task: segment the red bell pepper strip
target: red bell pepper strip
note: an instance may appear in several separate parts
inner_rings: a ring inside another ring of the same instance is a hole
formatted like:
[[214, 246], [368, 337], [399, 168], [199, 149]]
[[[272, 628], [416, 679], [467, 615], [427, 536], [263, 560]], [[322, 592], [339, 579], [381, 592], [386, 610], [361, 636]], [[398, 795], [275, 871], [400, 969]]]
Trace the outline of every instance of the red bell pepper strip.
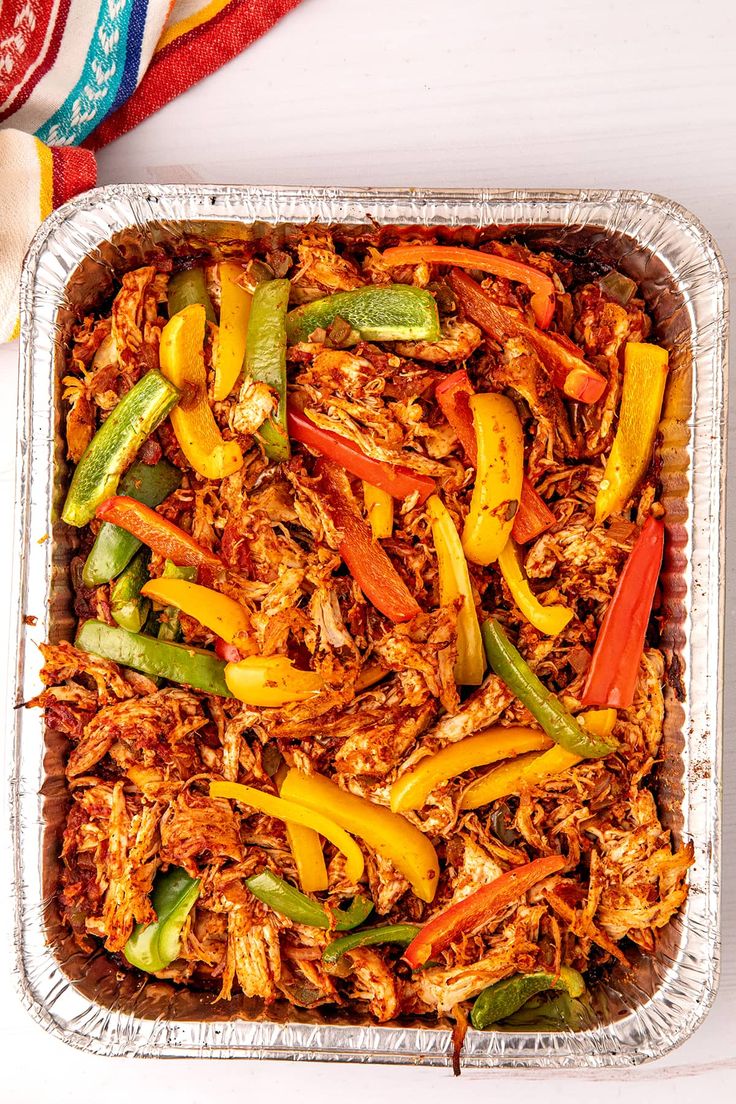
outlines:
[[425, 925], [407, 948], [404, 957], [413, 970], [425, 964], [461, 935], [471, 934], [486, 924], [498, 913], [528, 892], [534, 885], [565, 867], [566, 860], [563, 856], [554, 855], [540, 858], [510, 870], [441, 912]]
[[606, 611], [596, 642], [584, 689], [582, 701], [583, 706], [600, 706], [627, 710], [632, 704], [643, 650], [644, 642], [662, 562], [664, 543], [664, 522], [650, 516], [644, 524], [621, 574], [613, 597]]
[[512, 531], [512, 537], [517, 544], [525, 544], [539, 536], [553, 525], [556, 520], [555, 516], [528, 480], [523, 478], [519, 507], [515, 516]]
[[435, 245], [415, 245], [389, 248], [382, 253], [382, 260], [389, 265], [400, 265], [427, 262], [467, 267], [486, 272], [525, 284], [532, 292], [531, 306], [538, 326], [544, 330], [551, 324], [555, 308], [555, 285], [550, 276], [531, 265], [478, 250], [462, 247]]
[[419, 613], [419, 606], [398, 574], [387, 554], [380, 544], [373, 540], [370, 528], [360, 515], [345, 472], [335, 464], [328, 461], [320, 461], [318, 466], [319, 480], [317, 488], [325, 508], [340, 536], [339, 552], [352, 576], [375, 607], [395, 622], [407, 621]]
[[287, 412], [287, 426], [290, 437], [308, 446], [338, 464], [353, 475], [385, 491], [395, 498], [402, 499], [415, 493], [419, 494], [419, 502], [423, 503], [435, 489], [435, 482], [428, 476], [367, 456], [352, 442], [339, 434], [320, 427], [301, 411], [288, 407]]
[[165, 557], [177, 566], [188, 566], [206, 569], [213, 574], [222, 573], [223, 565], [215, 554], [199, 545], [190, 535], [155, 511], [132, 498], [125, 496], [115, 496], [108, 499], [97, 508], [96, 515], [101, 520], [112, 523], [132, 534], [154, 551]]
[[243, 658], [238, 648], [233, 644], [226, 641], [218, 636], [215, 641], [214, 651], [218, 657], [228, 663], [237, 663]]
[[569, 397], [585, 403], [593, 403], [602, 397], [608, 381], [585, 361], [579, 348], [563, 335], [545, 333], [525, 321], [520, 312], [497, 302], [482, 289], [479, 284], [456, 267], [450, 273], [447, 280], [464, 312], [492, 338], [501, 343], [514, 338], [522, 338], [531, 346], [547, 369], [554, 384]]
[[477, 446], [472, 413], [468, 401], [475, 393], [466, 371], [462, 369], [448, 375], [437, 384], [435, 394], [441, 410], [460, 441], [470, 464], [477, 468]]

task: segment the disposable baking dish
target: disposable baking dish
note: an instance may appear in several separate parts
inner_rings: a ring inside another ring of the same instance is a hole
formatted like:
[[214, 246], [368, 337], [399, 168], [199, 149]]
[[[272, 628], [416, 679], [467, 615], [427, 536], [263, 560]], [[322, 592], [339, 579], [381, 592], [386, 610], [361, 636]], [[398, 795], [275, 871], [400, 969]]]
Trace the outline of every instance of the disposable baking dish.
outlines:
[[[661, 430], [660, 460], [668, 536], [662, 583], [662, 644], [668, 666], [663, 754], [655, 782], [662, 814], [676, 841], [691, 839], [696, 850], [686, 905], [660, 936], [653, 956], [640, 956], [628, 972], [617, 968], [594, 988], [597, 1025], [580, 1032], [468, 1032], [462, 1060], [465, 1067], [622, 1067], [660, 1056], [690, 1035], [709, 1009], [717, 986], [719, 945], [720, 749], [722, 681], [722, 573], [727, 344], [727, 287], [722, 260], [710, 235], [692, 215], [670, 200], [637, 192], [407, 191], [288, 188], [117, 185], [88, 192], [55, 212], [40, 228], [26, 258], [21, 291], [21, 346], [14, 601], [17, 647], [16, 706], [39, 692], [39, 642], [72, 638], [69, 575], [72, 536], [58, 518], [68, 475], [64, 458], [60, 389], [64, 344], [74, 319], [109, 294], [112, 275], [146, 262], [155, 250], [183, 249], [201, 221], [365, 223], [484, 227], [489, 236], [514, 235], [535, 246], [550, 246], [609, 264], [638, 280], [655, 323], [655, 340], [669, 348], [671, 369]], [[285, 1004], [265, 1009], [243, 998], [214, 1005], [211, 996], [119, 972], [104, 952], [83, 956], [60, 921], [54, 902], [66, 797], [62, 737], [44, 729], [40, 710], [16, 709], [11, 788], [14, 839], [17, 972], [22, 999], [41, 1025], [76, 1047], [108, 1055], [262, 1057], [444, 1065], [450, 1060], [451, 1042], [447, 1025], [405, 1022], [379, 1026], [350, 1014], [303, 1012]]]

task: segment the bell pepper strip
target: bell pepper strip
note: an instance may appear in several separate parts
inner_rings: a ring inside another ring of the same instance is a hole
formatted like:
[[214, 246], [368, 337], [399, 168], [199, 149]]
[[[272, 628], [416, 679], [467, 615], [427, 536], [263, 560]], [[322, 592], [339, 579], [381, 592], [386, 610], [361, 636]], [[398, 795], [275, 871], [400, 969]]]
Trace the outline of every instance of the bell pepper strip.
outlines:
[[75, 642], [77, 648], [156, 678], [160, 677], [217, 696], [228, 698], [232, 697], [225, 682], [224, 673], [225, 664], [212, 652], [186, 645], [164, 641], [141, 634], [134, 634], [118, 627], [113, 627], [97, 620], [88, 620], [79, 629]]
[[475, 394], [466, 371], [462, 369], [448, 375], [437, 384], [435, 390], [435, 397], [446, 419], [454, 431], [463, 448], [469, 463], [477, 468], [477, 446], [472, 414], [469, 401]]
[[522, 487], [518, 510], [514, 518], [511, 534], [516, 544], [525, 544], [535, 539], [557, 522], [555, 516], [526, 477], [522, 480]]
[[203, 355], [205, 328], [205, 310], [200, 304], [193, 304], [180, 311], [172, 317], [161, 332], [159, 352], [162, 373], [182, 392], [182, 399], [178, 407], [171, 411], [171, 422], [178, 442], [187, 460], [195, 471], [206, 479], [221, 480], [239, 470], [243, 464], [242, 452], [237, 441], [224, 441], [209, 404], [207, 392], [207, 378]]
[[318, 468], [319, 479], [316, 490], [339, 535], [338, 550], [351, 575], [369, 600], [377, 609], [395, 622], [408, 621], [419, 612], [419, 607], [381, 545], [374, 541], [369, 527], [360, 515], [346, 475], [339, 467], [327, 461], [321, 461]]
[[181, 578], [161, 578], [148, 580], [142, 588], [142, 594], [160, 605], [173, 606], [196, 620], [229, 643], [233, 643], [237, 636], [248, 633], [250, 626], [249, 614], [238, 602], [215, 590]]
[[489, 619], [482, 624], [481, 631], [489, 663], [493, 670], [531, 713], [544, 731], [556, 742], [572, 753], [588, 758], [601, 758], [615, 750], [615, 746], [586, 731], [553, 693], [547, 690], [516, 649], [509, 641], [496, 619]]
[[[464, 791], [460, 804], [462, 810], [479, 808], [506, 796], [518, 794], [523, 790], [542, 783], [565, 772], [582, 761], [582, 756], [569, 752], [559, 745], [555, 745], [541, 754], [526, 754], [501, 764], [475, 781]], [[578, 716], [578, 720], [584, 724], [586, 731], [604, 739], [610, 736], [616, 723], [616, 710], [592, 710]]]
[[551, 990], [564, 990], [573, 998], [579, 998], [585, 991], [585, 983], [581, 974], [573, 968], [562, 966], [558, 975], [547, 971], [537, 971], [525, 974], [517, 974], [498, 982], [482, 991], [476, 999], [470, 1014], [471, 1024], [478, 1030], [485, 1030], [511, 1015], [537, 994]]
[[157, 973], [166, 968], [179, 956], [183, 926], [198, 898], [200, 890], [200, 880], [191, 878], [182, 868], [172, 867], [167, 871], [157, 875], [151, 897], [151, 904], [157, 919], [145, 925], [136, 924], [123, 952], [128, 962], [135, 967], [149, 973]]
[[363, 494], [365, 510], [370, 525], [374, 540], [388, 539], [392, 536], [394, 515], [393, 498], [387, 491], [363, 480]]
[[462, 545], [466, 556], [471, 562], [485, 566], [495, 561], [508, 540], [519, 502], [523, 475], [523, 435], [520, 421], [514, 403], [505, 396], [497, 393], [484, 393], [473, 396], [469, 401], [474, 420], [478, 457], [476, 475], [469, 512], [466, 518], [462, 536]]
[[414, 970], [424, 965], [459, 937], [472, 934], [489, 923], [498, 913], [523, 896], [537, 884], [561, 870], [567, 861], [563, 855], [553, 855], [540, 858], [512, 869], [440, 912], [422, 928], [405, 952], [404, 959]]
[[218, 637], [215, 642], [214, 649], [216, 655], [227, 663], [235, 663], [240, 661], [242, 657], [240, 650], [234, 645]]
[[[121, 573], [141, 546], [141, 542], [129, 533], [109, 523], [105, 523], [100, 527], [83, 569], [82, 578], [84, 585], [91, 588], [106, 583]], [[182, 472], [163, 458], [155, 466], [136, 461], [120, 479], [118, 487], [120, 494], [131, 497], [151, 507], [158, 505], [181, 485]]]
[[463, 311], [493, 340], [502, 344], [514, 338], [522, 338], [532, 347], [548, 371], [553, 383], [570, 398], [586, 403], [598, 402], [606, 389], [607, 380], [586, 362], [579, 348], [563, 336], [546, 333], [526, 322], [519, 311], [496, 302], [474, 280], [458, 269], [453, 269], [447, 279]]
[[354, 897], [350, 905], [329, 910], [301, 892], [269, 870], [265, 870], [246, 879], [245, 883], [255, 897], [274, 911], [296, 923], [328, 930], [350, 930], [364, 922], [373, 910], [373, 903], [364, 897]]
[[213, 397], [214, 401], [222, 401], [229, 396], [240, 374], [243, 370], [247, 331], [253, 294], [244, 287], [240, 281], [244, 275], [243, 267], [236, 262], [224, 261], [219, 264], [221, 292], [220, 319], [218, 332]]
[[509, 538], [498, 558], [498, 566], [518, 608], [528, 622], [545, 635], [556, 636], [563, 630], [573, 617], [573, 611], [562, 604], [543, 605], [533, 593], [524, 574], [513, 539]]
[[[292, 821], [285, 821], [285, 827], [289, 846], [296, 866], [299, 883], [303, 892], [309, 893], [326, 891], [328, 887], [328, 877], [320, 835], [311, 828]], [[286, 764], [282, 762], [274, 777], [279, 795], [288, 770]]]
[[245, 374], [255, 380], [266, 384], [278, 395], [278, 408], [260, 428], [259, 435], [267, 457], [277, 462], [287, 461], [291, 453], [286, 422], [287, 408], [286, 385], [286, 313], [290, 290], [290, 282], [284, 278], [258, 284], [253, 294], [247, 332], [245, 354]]
[[623, 381], [618, 426], [595, 501], [595, 521], [599, 524], [611, 515], [623, 510], [643, 476], [650, 462], [660, 418], [668, 369], [668, 352], [655, 344], [628, 342], [625, 347]]
[[398, 283], [382, 287], [373, 285], [334, 294], [300, 306], [289, 312], [286, 321], [288, 344], [306, 341], [316, 329], [325, 329], [338, 317], [345, 320], [365, 341], [409, 341], [414, 340], [437, 341], [440, 336], [440, 326], [436, 303], [430, 291]]
[[416, 896], [427, 902], [431, 902], [436, 892], [439, 875], [437, 855], [430, 841], [424, 834], [402, 817], [365, 799], [344, 791], [328, 779], [318, 774], [306, 775], [292, 768], [284, 780], [281, 792], [286, 799], [322, 812], [346, 830], [361, 839], [381, 856], [394, 864], [410, 883]]
[[598, 281], [599, 287], [613, 300], [623, 306], [626, 306], [637, 290], [637, 285], [634, 281], [617, 271], [612, 270]]
[[[157, 634], [159, 639], [173, 641], [180, 639], [181, 633], [179, 615], [179, 609], [171, 604], [159, 612], [158, 619]], [[182, 579], [192, 582], [196, 580], [197, 570], [192, 567], [179, 567], [167, 559], [164, 564], [162, 579]]]
[[215, 311], [206, 284], [204, 272], [199, 267], [180, 272], [169, 279], [167, 294], [168, 298], [168, 312], [170, 320], [174, 315], [192, 305], [199, 304], [204, 308], [206, 320], [212, 323], [216, 322]]
[[345, 954], [362, 947], [393, 943], [406, 946], [414, 939], [421, 929], [420, 925], [400, 923], [360, 930], [334, 940], [323, 950], [322, 961], [331, 965], [335, 963]]
[[141, 549], [115, 581], [110, 591], [110, 611], [115, 622], [121, 627], [133, 633], [139, 633], [145, 624], [150, 610], [150, 602], [141, 596], [142, 588], [149, 578], [147, 565], [148, 553]]
[[299, 701], [305, 701], [319, 694], [324, 688], [324, 682], [315, 671], [297, 669], [288, 657], [280, 655], [267, 657], [253, 656], [226, 664], [225, 677], [231, 696], [251, 706], [276, 707]]
[[141, 446], [174, 408], [180, 397], [180, 391], [158, 371], [150, 370], [123, 397], [91, 440], [74, 472], [62, 513], [62, 518], [67, 524], [82, 527], [91, 521], [99, 504], [116, 492], [121, 475], [131, 463]]
[[359, 847], [347, 832], [322, 812], [309, 809], [292, 801], [263, 792], [249, 786], [229, 781], [211, 781], [209, 792], [210, 797], [231, 799], [274, 818], [304, 826], [313, 830], [333, 844], [346, 857], [345, 872], [350, 882], [354, 884], [359, 882], [364, 872], [364, 859]]
[[452, 605], [461, 597], [462, 603], [457, 615], [456, 637], [457, 657], [454, 670], [455, 679], [458, 684], [478, 686], [482, 682], [486, 666], [485, 656], [467, 563], [460, 538], [451, 516], [438, 496], [434, 495], [427, 500], [427, 515], [431, 525], [433, 539], [438, 562], [440, 601], [442, 606]]
[[223, 565], [215, 554], [199, 545], [189, 534], [149, 507], [127, 496], [115, 496], [106, 500], [97, 508], [97, 517], [103, 521], [110, 522], [131, 533], [151, 549], [179, 566], [204, 568], [215, 574], [223, 572]]
[[377, 684], [389, 674], [389, 669], [379, 662], [375, 660], [370, 660], [363, 665], [357, 675], [355, 682], [355, 690], [356, 694], [365, 690]]
[[396, 498], [403, 499], [414, 494], [419, 495], [419, 502], [424, 502], [435, 487], [434, 479], [398, 465], [393, 465], [366, 455], [355, 444], [339, 434], [325, 429], [315, 423], [304, 413], [290, 406], [287, 415], [287, 425], [290, 437], [307, 446], [340, 466], [353, 475], [366, 481]]
[[647, 630], [663, 557], [665, 531], [663, 521], [650, 516], [644, 524], [625, 565], [603, 619], [587, 674], [582, 700], [583, 706], [604, 706], [617, 709], [628, 709], [632, 705]]
[[532, 292], [531, 305], [537, 326], [545, 330], [552, 321], [556, 305], [555, 286], [551, 277], [536, 267], [490, 253], [465, 247], [434, 245], [408, 245], [394, 247], [384, 250], [381, 255], [383, 262], [389, 266], [431, 263], [469, 268], [489, 273], [527, 286]]
[[390, 794], [391, 810], [396, 813], [422, 809], [432, 791], [440, 784], [479, 766], [518, 756], [525, 752], [538, 751], [552, 746], [552, 741], [543, 732], [523, 726], [494, 726], [484, 731], [464, 738], [423, 759], [410, 771], [402, 775], [393, 783]]

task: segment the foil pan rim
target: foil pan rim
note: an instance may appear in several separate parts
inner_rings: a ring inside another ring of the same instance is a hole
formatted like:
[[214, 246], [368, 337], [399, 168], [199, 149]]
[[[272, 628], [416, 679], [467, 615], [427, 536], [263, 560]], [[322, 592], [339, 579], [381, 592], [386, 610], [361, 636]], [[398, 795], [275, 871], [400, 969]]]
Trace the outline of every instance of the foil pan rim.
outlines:
[[[13, 606], [18, 632], [18, 667], [13, 705], [26, 699], [35, 677], [26, 661], [31, 643], [43, 638], [44, 609], [35, 634], [23, 620], [40, 572], [48, 592], [53, 569], [51, 541], [41, 544], [32, 524], [51, 523], [53, 397], [50, 390], [55, 316], [67, 278], [82, 258], [116, 230], [151, 220], [212, 219], [365, 221], [368, 212], [382, 222], [587, 227], [629, 235], [640, 248], [653, 250], [676, 279], [693, 326], [696, 404], [688, 426], [692, 435], [690, 484], [686, 494], [690, 560], [684, 572], [690, 594], [698, 596], [700, 616], [690, 607], [684, 629], [688, 688], [698, 687], [698, 709], [685, 705], [684, 730], [710, 758], [710, 774], [688, 779], [691, 820], [686, 825], [696, 833], [702, 883], [690, 896], [681, 920], [682, 936], [677, 955], [664, 964], [661, 984], [653, 996], [623, 1019], [582, 1033], [470, 1033], [463, 1062], [466, 1067], [512, 1066], [544, 1068], [628, 1066], [665, 1054], [689, 1036], [705, 1016], [715, 996], [719, 969], [720, 728], [723, 678], [721, 566], [724, 532], [721, 502], [724, 480], [726, 395], [727, 283], [722, 256], [705, 227], [682, 206], [666, 198], [633, 190], [486, 190], [291, 188], [270, 187], [109, 185], [86, 193], [55, 211], [39, 229], [29, 249], [21, 282], [21, 397], [24, 417], [19, 420]], [[107, 1055], [248, 1056], [447, 1065], [451, 1051], [448, 1033], [433, 1028], [284, 1024], [261, 1021], [147, 1020], [81, 999], [46, 945], [43, 922], [44, 901], [37, 861], [43, 776], [37, 723], [17, 709], [10, 787], [14, 853], [17, 981], [23, 1003], [46, 1028], [73, 1046]]]

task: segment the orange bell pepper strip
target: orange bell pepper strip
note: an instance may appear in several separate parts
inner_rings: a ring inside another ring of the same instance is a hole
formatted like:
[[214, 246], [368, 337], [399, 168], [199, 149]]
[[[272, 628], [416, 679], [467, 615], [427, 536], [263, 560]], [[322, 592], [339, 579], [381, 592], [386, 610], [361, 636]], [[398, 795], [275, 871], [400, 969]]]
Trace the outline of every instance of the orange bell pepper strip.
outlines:
[[555, 855], [541, 858], [508, 871], [455, 904], [442, 911], [424, 926], [406, 950], [403, 958], [414, 969], [424, 965], [460, 936], [472, 934], [489, 923], [497, 914], [524, 895], [540, 882], [561, 870], [567, 861], [563, 856]]
[[287, 409], [287, 426], [290, 437], [306, 445], [339, 465], [348, 472], [399, 499], [403, 499], [416, 493], [421, 504], [435, 490], [435, 481], [428, 476], [366, 455], [352, 442], [338, 433], [327, 430], [313, 422], [307, 415], [290, 405]]
[[205, 308], [197, 303], [184, 308], [172, 317], [161, 332], [159, 352], [161, 372], [183, 393], [179, 405], [171, 411], [170, 418], [178, 442], [191, 467], [206, 479], [220, 480], [240, 469], [243, 463], [242, 451], [236, 441], [225, 442], [210, 407], [207, 394], [207, 381], [203, 355], [205, 328]]
[[556, 304], [554, 283], [550, 276], [534, 266], [479, 250], [464, 247], [435, 245], [408, 245], [394, 247], [384, 250], [381, 256], [386, 265], [418, 264], [423, 262], [458, 266], [482, 271], [524, 284], [532, 291], [531, 304], [537, 326], [545, 330], [552, 321]]
[[562, 604], [543, 605], [532, 591], [523, 570], [512, 538], [510, 538], [498, 556], [498, 566], [518, 608], [528, 622], [545, 635], [554, 636], [560, 634], [573, 617], [573, 611]]
[[364, 859], [359, 847], [347, 832], [322, 812], [310, 809], [286, 799], [269, 794], [246, 785], [227, 781], [211, 781], [209, 794], [211, 798], [228, 798], [282, 821], [307, 827], [330, 841], [346, 858], [345, 871], [350, 882], [354, 884], [360, 881], [364, 872]]
[[283, 783], [281, 793], [288, 800], [322, 812], [341, 827], [364, 841], [369, 847], [394, 864], [409, 881], [416, 896], [427, 902], [431, 902], [436, 892], [439, 875], [437, 855], [429, 839], [405, 818], [367, 800], [347, 792], [320, 774], [307, 775], [291, 768]]
[[622, 396], [617, 430], [597, 495], [595, 505], [595, 519], [598, 524], [624, 508], [649, 465], [660, 418], [668, 369], [668, 352], [655, 344], [628, 342], [625, 347]]
[[546, 333], [526, 322], [520, 312], [497, 302], [482, 289], [478, 283], [459, 269], [453, 269], [447, 279], [462, 309], [485, 333], [501, 344], [513, 338], [522, 338], [531, 346], [547, 369], [554, 384], [570, 398], [586, 403], [593, 403], [601, 398], [607, 386], [607, 380], [586, 362], [580, 349], [563, 335]]
[[113, 496], [101, 504], [96, 511], [96, 516], [101, 520], [112, 523], [132, 534], [154, 551], [171, 561], [177, 566], [188, 566], [206, 569], [215, 574], [221, 574], [224, 569], [221, 561], [214, 553], [198, 544], [190, 535], [155, 511], [129, 496]]
[[440, 381], [435, 388], [435, 395], [442, 412], [457, 436], [471, 465], [477, 467], [477, 447], [472, 414], [469, 403], [475, 392], [465, 370], [462, 369], [452, 373]]
[[285, 655], [267, 657], [253, 656], [227, 663], [224, 674], [226, 684], [232, 696], [250, 706], [275, 707], [307, 700], [319, 694], [324, 688], [324, 682], [315, 671], [297, 669]]
[[360, 515], [345, 472], [336, 465], [327, 461], [320, 461], [317, 470], [319, 477], [317, 488], [318, 494], [339, 535], [339, 552], [349, 571], [368, 599], [381, 612], [396, 622], [411, 620], [419, 611], [418, 604], [399, 575], [384, 549], [373, 539], [369, 527]]
[[243, 368], [248, 324], [252, 299], [252, 294], [239, 282], [245, 272], [238, 262], [224, 261], [219, 264], [221, 299], [213, 395], [214, 401], [223, 401], [230, 394]]
[[149, 580], [141, 589], [141, 594], [164, 606], [173, 606], [195, 619], [231, 645], [238, 635], [249, 633], [250, 625], [248, 613], [238, 602], [215, 590], [184, 579], [163, 577]]
[[512, 538], [518, 544], [525, 544], [535, 539], [557, 522], [555, 516], [526, 477], [522, 480], [522, 487], [519, 505], [512, 528]]
[[438, 752], [423, 759], [410, 771], [400, 776], [392, 786], [390, 798], [392, 812], [400, 812], [421, 809], [430, 793], [440, 784], [471, 769], [504, 759], [516, 757], [526, 752], [543, 750], [552, 747], [552, 741], [542, 731], [520, 726], [494, 726], [484, 731], [467, 737], [442, 749]]
[[629, 709], [633, 702], [645, 638], [660, 572], [664, 548], [665, 529], [663, 521], [650, 516], [644, 524], [625, 565], [605, 614], [596, 642], [583, 693], [582, 701], [585, 706], [601, 706], [619, 709]]

